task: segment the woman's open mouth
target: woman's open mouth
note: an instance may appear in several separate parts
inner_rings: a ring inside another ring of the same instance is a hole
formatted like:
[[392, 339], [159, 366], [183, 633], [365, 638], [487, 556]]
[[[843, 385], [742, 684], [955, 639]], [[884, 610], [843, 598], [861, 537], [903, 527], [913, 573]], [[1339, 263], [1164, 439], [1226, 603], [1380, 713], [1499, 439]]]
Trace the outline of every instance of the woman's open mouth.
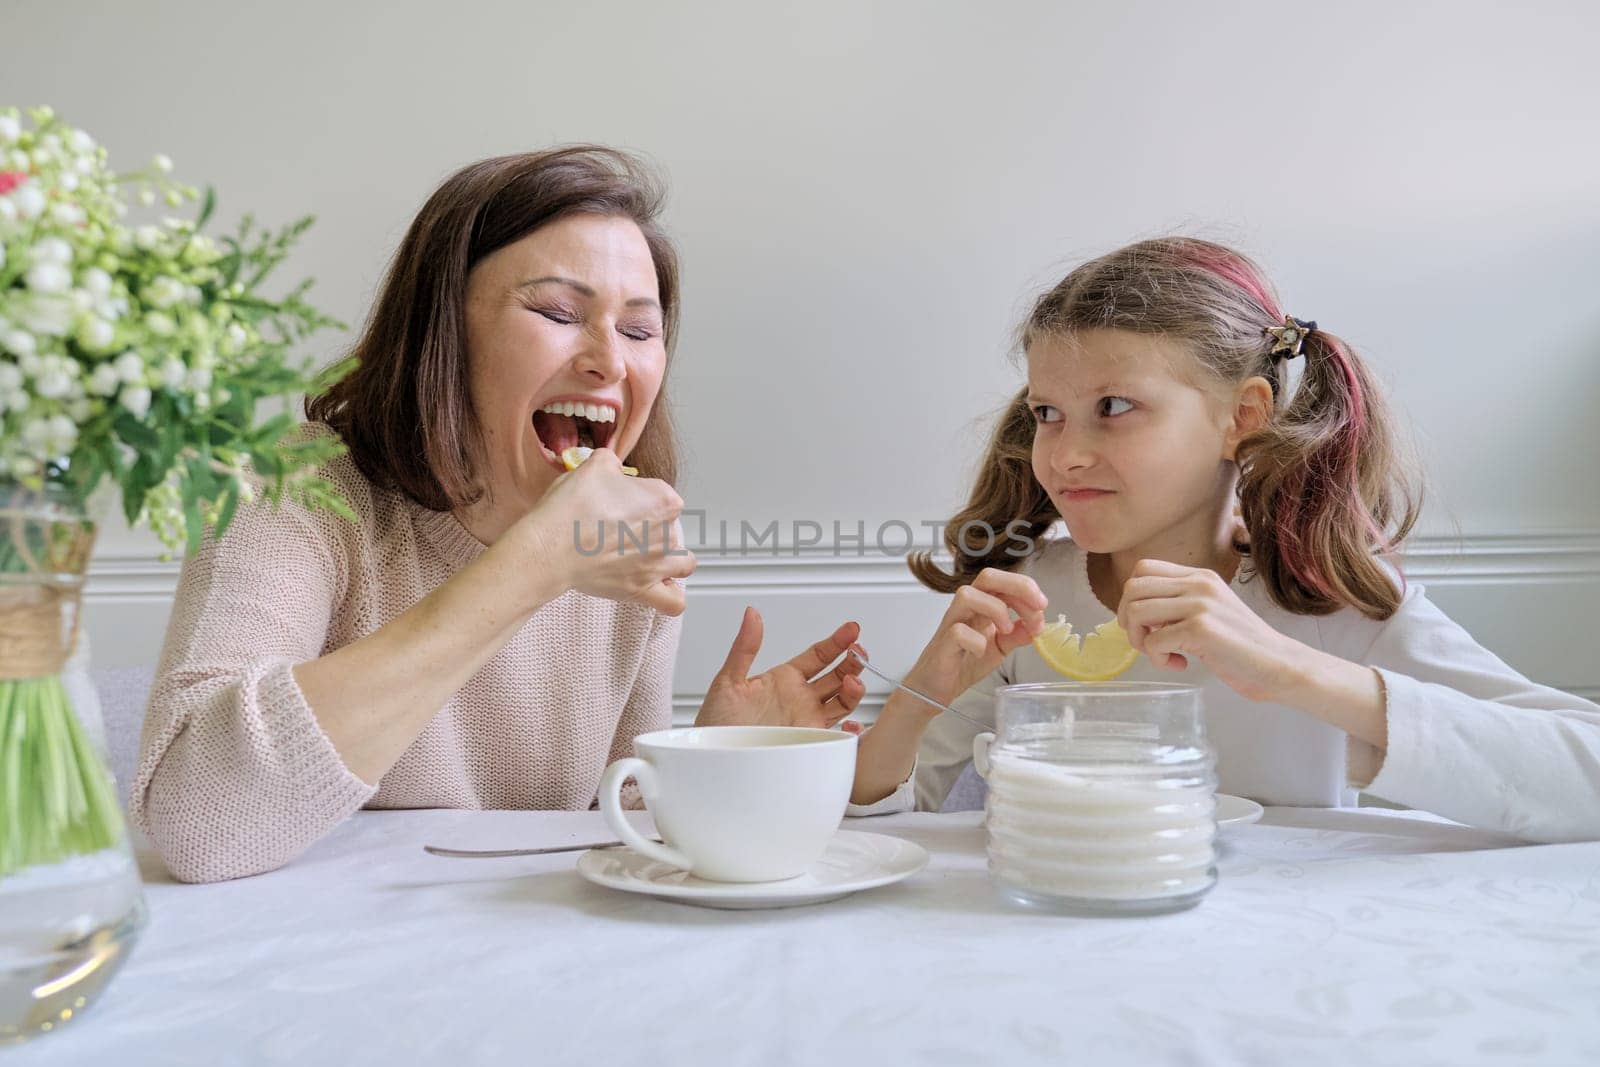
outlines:
[[601, 448], [608, 446], [616, 432], [618, 412], [614, 406], [576, 401], [561, 401], [545, 405], [531, 416], [533, 427], [548, 461], [559, 469], [566, 470], [560, 457], [565, 449], [574, 447]]

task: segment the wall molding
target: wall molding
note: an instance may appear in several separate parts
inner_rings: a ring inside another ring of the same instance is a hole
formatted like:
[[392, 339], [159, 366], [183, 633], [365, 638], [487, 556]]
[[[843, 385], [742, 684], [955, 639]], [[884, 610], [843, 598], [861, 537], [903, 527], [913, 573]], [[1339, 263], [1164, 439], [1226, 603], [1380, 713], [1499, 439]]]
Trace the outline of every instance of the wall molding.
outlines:
[[[902, 556], [859, 553], [849, 544], [842, 555], [825, 546], [768, 550], [761, 555], [701, 550], [698, 569], [687, 585], [694, 624], [685, 628], [677, 666], [674, 717], [690, 721], [722, 660], [744, 604], [762, 606], [767, 623], [766, 651], [758, 670], [773, 657], [804, 646], [847, 617], [861, 621], [874, 654], [889, 670], [912, 662], [943, 600], [914, 582]], [[1410, 579], [1427, 586], [1437, 602], [1484, 644], [1530, 677], [1600, 702], [1600, 661], [1583, 652], [1592, 606], [1600, 592], [1600, 530], [1572, 532], [1415, 538], [1400, 561]], [[93, 558], [85, 593], [85, 625], [91, 633], [98, 666], [153, 664], [157, 658], [182, 560], [162, 558], [154, 547], [143, 552], [106, 553]], [[883, 703], [883, 686], [874, 679], [857, 718], [869, 722]]]
[[[1564, 583], [1576, 580], [1600, 580], [1600, 530], [1588, 532], [1414, 538], [1401, 558], [1407, 577], [1426, 584]], [[697, 571], [687, 584], [692, 595], [746, 597], [758, 594], [900, 593], [921, 588], [910, 575], [903, 556], [841, 554], [823, 545], [756, 555], [697, 549]], [[143, 602], [171, 597], [182, 565], [179, 559], [164, 560], [152, 552], [95, 556], [84, 595], [86, 601]], [[933, 546], [913, 546], [919, 552]]]

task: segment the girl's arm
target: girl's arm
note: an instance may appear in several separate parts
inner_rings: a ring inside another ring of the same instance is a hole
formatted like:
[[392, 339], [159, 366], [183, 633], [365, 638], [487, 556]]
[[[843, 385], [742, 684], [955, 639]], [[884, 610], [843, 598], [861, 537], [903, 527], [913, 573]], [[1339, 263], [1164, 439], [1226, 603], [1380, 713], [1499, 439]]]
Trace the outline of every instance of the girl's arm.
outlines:
[[[1148, 559], [1137, 564], [1124, 589], [1119, 616], [1132, 644], [1159, 666], [1178, 668], [1195, 658], [1244, 698], [1289, 705], [1337, 726], [1365, 746], [1352, 745], [1352, 752], [1381, 767], [1365, 789], [1386, 798], [1477, 826], [1544, 841], [1600, 839], [1600, 706], [1528, 680], [1483, 648], [1428, 600], [1415, 584], [1366, 652], [1347, 660], [1313, 648], [1276, 630], [1246, 605], [1215, 572]], [[1353, 779], [1371, 770], [1352, 763]]]
[[[993, 688], [1001, 683], [1000, 666], [1006, 656], [1032, 639], [1042, 628], [1046, 599], [1031, 577], [990, 567], [956, 593], [935, 634], [904, 681], [910, 687], [984, 721], [992, 721]], [[860, 738], [851, 804], [881, 813], [884, 799], [900, 796], [917, 768], [917, 805], [931, 807], [943, 798], [961, 771], [960, 761], [970, 757], [971, 728], [965, 723], [932, 730], [933, 761], [926, 772], [918, 768], [918, 751], [935, 718], [954, 719], [898, 688], [890, 695], [875, 725]], [[965, 744], [964, 757], [953, 751]]]
[[1386, 623], [1362, 661], [1381, 678], [1386, 702], [1386, 743], [1379, 772], [1365, 788], [1376, 795], [1473, 825], [1547, 842], [1600, 839], [1600, 706], [1527, 679], [1484, 648], [1426, 598], [1421, 587], [1413, 585], [1399, 610]]

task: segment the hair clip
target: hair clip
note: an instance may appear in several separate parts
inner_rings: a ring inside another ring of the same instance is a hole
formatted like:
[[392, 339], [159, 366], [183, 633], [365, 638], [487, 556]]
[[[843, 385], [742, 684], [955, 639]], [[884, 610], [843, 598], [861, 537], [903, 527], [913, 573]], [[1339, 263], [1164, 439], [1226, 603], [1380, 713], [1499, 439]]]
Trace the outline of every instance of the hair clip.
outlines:
[[1305, 339], [1318, 328], [1315, 321], [1302, 320], [1286, 314], [1282, 325], [1268, 327], [1263, 331], [1274, 339], [1268, 355], [1275, 357], [1292, 358], [1301, 355]]

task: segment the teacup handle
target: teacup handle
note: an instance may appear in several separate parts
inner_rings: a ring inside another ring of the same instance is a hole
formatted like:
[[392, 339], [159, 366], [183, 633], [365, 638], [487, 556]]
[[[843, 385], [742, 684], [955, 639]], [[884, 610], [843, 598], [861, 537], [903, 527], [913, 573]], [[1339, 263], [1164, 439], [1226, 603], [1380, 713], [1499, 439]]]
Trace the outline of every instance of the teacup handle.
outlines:
[[973, 738], [973, 762], [978, 774], [986, 779], [989, 774], [991, 766], [989, 755], [989, 749], [995, 738], [995, 733], [985, 731], [978, 734]]
[[688, 871], [692, 866], [691, 860], [681, 852], [669, 846], [649, 840], [639, 833], [625, 815], [621, 805], [621, 788], [629, 776], [634, 777], [647, 804], [659, 794], [659, 783], [654, 766], [635, 756], [614, 761], [604, 770], [598, 791], [601, 812], [607, 824], [623, 843], [640, 855]]

